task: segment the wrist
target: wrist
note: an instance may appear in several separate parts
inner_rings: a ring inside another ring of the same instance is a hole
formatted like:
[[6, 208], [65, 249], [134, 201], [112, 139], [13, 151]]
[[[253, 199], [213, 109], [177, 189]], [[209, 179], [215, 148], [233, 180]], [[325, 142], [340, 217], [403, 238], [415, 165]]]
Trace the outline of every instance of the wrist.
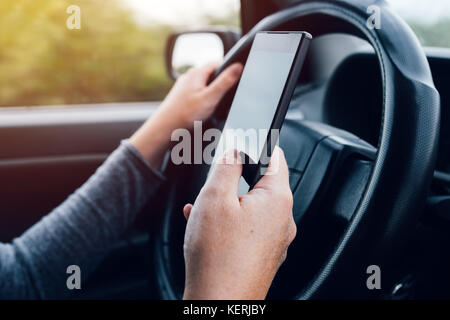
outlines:
[[188, 107], [180, 104], [175, 107], [172, 102], [168, 101], [164, 101], [150, 120], [154, 120], [156, 123], [156, 125], [167, 131], [170, 131], [170, 136], [174, 130], [182, 128], [188, 129], [192, 124], [189, 120], [187, 115], [182, 112], [189, 108]]
[[183, 300], [265, 300], [269, 288], [265, 286], [260, 286], [256, 283], [248, 283], [248, 285], [242, 285], [244, 284], [233, 281], [227, 281], [223, 280], [219, 282], [215, 279], [211, 281], [202, 281], [205, 283], [203, 284], [197, 282], [195, 285], [189, 285], [190, 281], [187, 281], [183, 296]]
[[130, 141], [148, 163], [155, 169], [159, 168], [163, 160], [165, 154], [170, 147], [171, 141], [171, 135], [173, 131], [172, 126], [168, 125], [167, 120], [163, 124], [158, 117], [151, 117], [130, 139]]

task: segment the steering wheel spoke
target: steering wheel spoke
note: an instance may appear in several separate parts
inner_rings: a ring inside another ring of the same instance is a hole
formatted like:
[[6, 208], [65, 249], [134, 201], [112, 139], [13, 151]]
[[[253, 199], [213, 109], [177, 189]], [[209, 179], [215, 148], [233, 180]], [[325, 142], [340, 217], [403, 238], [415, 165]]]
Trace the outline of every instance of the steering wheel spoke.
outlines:
[[[286, 155], [290, 169], [293, 174], [291, 178], [291, 186], [294, 196], [294, 217], [297, 224], [307, 212], [325, 208], [331, 209], [343, 219], [350, 220], [352, 213], [348, 210], [355, 210], [358, 201], [357, 196], [361, 197], [367, 180], [372, 168], [372, 163], [376, 156], [376, 148], [352, 134], [342, 130], [317, 122], [301, 121], [294, 124], [288, 125], [287, 134], [282, 133], [280, 144], [286, 150]], [[335, 206], [331, 205], [332, 200], [337, 202]], [[291, 139], [291, 135], [295, 135], [295, 139]], [[295, 140], [295, 147], [291, 144]]]

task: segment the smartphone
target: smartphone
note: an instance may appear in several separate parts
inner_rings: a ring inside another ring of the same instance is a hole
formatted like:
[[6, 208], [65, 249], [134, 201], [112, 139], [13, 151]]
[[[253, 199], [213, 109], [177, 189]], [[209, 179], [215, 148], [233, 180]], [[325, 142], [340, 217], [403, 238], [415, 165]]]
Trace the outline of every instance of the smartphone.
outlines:
[[273, 150], [278, 141], [278, 137], [292, 97], [312, 37], [308, 32], [270, 31], [257, 33], [253, 43], [245, 66], [214, 156], [214, 161], [223, 156], [224, 152], [233, 149], [237, 149], [244, 158], [243, 173], [239, 187], [239, 193], [244, 194], [249, 191], [266, 172]]

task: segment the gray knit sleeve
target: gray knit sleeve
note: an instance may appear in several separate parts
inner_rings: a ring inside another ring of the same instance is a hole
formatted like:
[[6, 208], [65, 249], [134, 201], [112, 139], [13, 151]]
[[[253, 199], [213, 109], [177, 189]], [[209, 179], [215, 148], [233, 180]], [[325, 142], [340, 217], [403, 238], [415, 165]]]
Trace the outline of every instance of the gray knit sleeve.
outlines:
[[69, 265], [77, 265], [81, 268], [82, 281], [93, 270], [111, 245], [130, 227], [150, 196], [164, 180], [163, 176], [148, 165], [131, 143], [125, 140], [120, 145], [90, 179], [63, 203], [22, 235], [9, 244], [0, 244], [0, 299], [46, 299], [63, 298], [70, 293], [66, 285], [67, 275], [66, 270]]

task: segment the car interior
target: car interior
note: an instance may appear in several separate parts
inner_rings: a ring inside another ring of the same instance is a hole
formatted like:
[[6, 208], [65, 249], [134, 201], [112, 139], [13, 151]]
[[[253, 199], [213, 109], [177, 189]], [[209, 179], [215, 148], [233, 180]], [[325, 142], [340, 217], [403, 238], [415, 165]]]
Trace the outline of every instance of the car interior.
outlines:
[[[389, 6], [388, 1], [368, 0], [242, 0], [240, 7], [241, 30], [225, 27], [216, 27], [176, 31], [167, 40], [166, 69], [174, 80], [180, 75], [173, 62], [176, 49], [185, 35], [218, 37], [224, 56], [224, 64], [215, 74], [234, 62], [245, 63], [253, 38], [258, 31], [308, 31], [313, 39], [280, 136], [280, 145], [285, 152], [290, 172], [290, 185], [294, 195], [294, 213], [298, 234], [269, 292], [268, 299], [450, 299], [450, 190], [450, 49], [423, 47], [409, 27]], [[9, 242], [47, 214], [87, 180], [122, 140], [127, 138], [158, 108], [158, 103], [136, 102], [125, 106], [120, 103], [90, 106], [1, 108], [0, 113], [0, 205], [1, 209], [0, 242]], [[182, 297], [184, 282], [183, 240], [186, 223], [182, 213], [183, 204], [194, 201], [209, 170], [205, 165], [173, 165], [168, 160], [163, 169], [168, 180], [145, 208], [132, 229], [111, 250], [80, 292], [74, 294], [73, 299], [178, 299]], [[230, 92], [222, 101], [208, 126], [220, 128], [224, 123], [234, 92]], [[380, 266], [383, 284], [381, 290], [367, 290], [367, 269], [370, 265]], [[367, 28], [367, 7], [373, 4], [381, 8], [382, 28]]]

